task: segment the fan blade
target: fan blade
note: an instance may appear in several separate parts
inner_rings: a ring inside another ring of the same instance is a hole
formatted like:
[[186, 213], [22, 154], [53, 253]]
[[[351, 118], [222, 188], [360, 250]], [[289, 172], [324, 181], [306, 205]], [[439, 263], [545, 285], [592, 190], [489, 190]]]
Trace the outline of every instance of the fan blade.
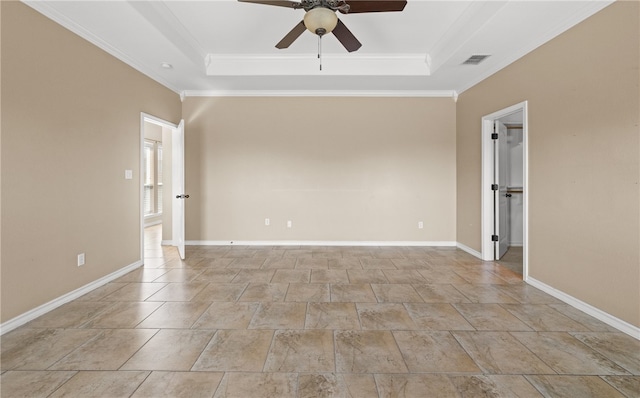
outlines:
[[[405, 8], [407, 1], [405, 0], [352, 0], [347, 2], [350, 7], [348, 14], [355, 13], [378, 12], [401, 11]], [[343, 13], [348, 13], [341, 10], [339, 10]]]
[[284, 0], [279, 1], [277, 0], [237, 0], [240, 2], [253, 3], [257, 4], [277, 6], [298, 9], [303, 7], [300, 2]]
[[294, 27], [277, 45], [276, 43], [276, 48], [281, 49], [288, 48], [306, 29], [303, 21], [302, 21]]
[[333, 30], [333, 33], [336, 37], [347, 50], [348, 52], [352, 52], [358, 50], [362, 45], [348, 28], [339, 19], [336, 26]]

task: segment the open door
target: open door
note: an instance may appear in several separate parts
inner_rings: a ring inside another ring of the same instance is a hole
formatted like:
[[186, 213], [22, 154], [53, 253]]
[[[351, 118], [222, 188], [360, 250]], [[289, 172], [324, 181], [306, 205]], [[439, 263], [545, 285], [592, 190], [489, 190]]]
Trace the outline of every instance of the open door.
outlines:
[[498, 260], [505, 254], [509, 247], [509, 202], [507, 189], [508, 185], [509, 149], [507, 143], [507, 127], [496, 119], [494, 127], [495, 136], [494, 141], [494, 183], [497, 189], [494, 189], [494, 210], [495, 218], [494, 223], [495, 259]]
[[178, 126], [173, 130], [172, 143], [172, 211], [172, 237], [174, 244], [177, 248], [181, 259], [185, 259], [185, 201], [189, 196], [184, 193], [185, 189], [184, 166], [184, 120], [181, 120]]

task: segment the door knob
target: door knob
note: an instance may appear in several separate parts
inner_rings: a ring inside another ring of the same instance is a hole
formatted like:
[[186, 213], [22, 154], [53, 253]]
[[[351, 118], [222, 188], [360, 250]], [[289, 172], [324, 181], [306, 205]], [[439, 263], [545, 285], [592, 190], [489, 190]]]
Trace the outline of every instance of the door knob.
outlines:
[[177, 194], [176, 199], [185, 199], [189, 198], [189, 195], [187, 194], [181, 194], [183, 195], [178, 195]]
[[508, 193], [504, 195], [507, 197], [512, 197], [512, 194]]

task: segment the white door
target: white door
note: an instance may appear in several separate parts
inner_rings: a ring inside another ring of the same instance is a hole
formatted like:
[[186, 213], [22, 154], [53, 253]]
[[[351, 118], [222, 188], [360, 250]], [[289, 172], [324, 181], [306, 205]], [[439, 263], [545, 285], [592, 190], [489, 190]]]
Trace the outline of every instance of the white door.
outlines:
[[185, 200], [189, 197], [184, 192], [185, 188], [184, 167], [184, 120], [181, 120], [177, 128], [173, 130], [172, 141], [172, 221], [172, 236], [174, 244], [178, 248], [179, 254], [181, 259], [185, 259]]
[[494, 210], [495, 216], [494, 233], [498, 238], [495, 249], [495, 259], [498, 260], [505, 254], [509, 247], [509, 201], [507, 195], [507, 187], [509, 164], [509, 149], [507, 143], [507, 129], [505, 125], [499, 121], [495, 121], [495, 131], [499, 137], [494, 142], [494, 169], [495, 173], [494, 178], [494, 184], [497, 184], [498, 189], [494, 191]]

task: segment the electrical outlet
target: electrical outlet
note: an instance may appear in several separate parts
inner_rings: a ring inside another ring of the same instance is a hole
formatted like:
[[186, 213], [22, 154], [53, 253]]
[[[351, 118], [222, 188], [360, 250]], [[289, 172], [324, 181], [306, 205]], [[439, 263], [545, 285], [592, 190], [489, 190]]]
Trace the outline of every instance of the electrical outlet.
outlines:
[[419, 221], [418, 224], [418, 229], [423, 229], [424, 227], [424, 223], [421, 221]]
[[288, 221], [287, 222], [287, 228], [292, 228], [292, 221], [290, 220]]
[[84, 265], [85, 263], [85, 253], [81, 253], [77, 255], [77, 266], [79, 267]]
[[269, 226], [270, 224], [270, 220], [269, 218], [265, 218], [265, 226]]

